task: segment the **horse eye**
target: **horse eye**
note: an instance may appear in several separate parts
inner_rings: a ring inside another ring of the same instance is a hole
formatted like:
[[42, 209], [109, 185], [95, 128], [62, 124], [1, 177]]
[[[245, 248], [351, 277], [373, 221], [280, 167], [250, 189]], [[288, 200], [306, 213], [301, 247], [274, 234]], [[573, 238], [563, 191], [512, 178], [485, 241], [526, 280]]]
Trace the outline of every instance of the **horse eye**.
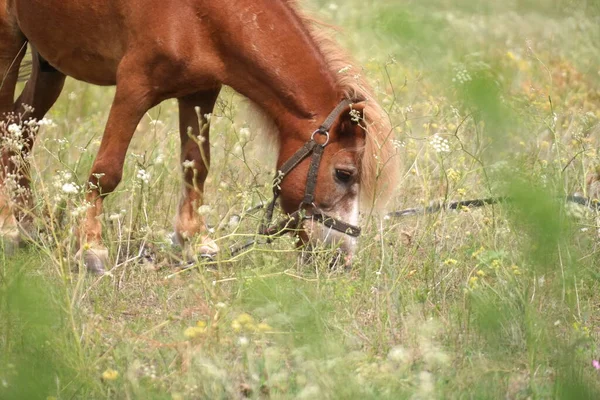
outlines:
[[351, 181], [353, 174], [351, 171], [336, 169], [335, 172], [336, 179], [342, 183], [348, 183]]

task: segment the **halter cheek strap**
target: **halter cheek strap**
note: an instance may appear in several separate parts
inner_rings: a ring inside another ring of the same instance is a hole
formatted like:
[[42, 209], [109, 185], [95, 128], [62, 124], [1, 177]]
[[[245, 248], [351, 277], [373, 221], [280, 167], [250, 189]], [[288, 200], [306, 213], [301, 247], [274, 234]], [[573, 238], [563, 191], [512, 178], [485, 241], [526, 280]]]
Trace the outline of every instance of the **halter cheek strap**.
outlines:
[[[273, 198], [267, 208], [265, 220], [260, 229], [261, 234], [270, 236], [291, 229], [295, 229], [303, 220], [312, 219], [321, 223], [325, 226], [353, 237], [358, 237], [361, 232], [361, 228], [339, 220], [319, 211], [314, 203], [318, 171], [325, 148], [329, 143], [329, 130], [345, 109], [352, 104], [350, 100], [345, 99], [332, 111], [323, 123], [312, 135], [310, 140], [284, 163], [278, 171], [273, 181]], [[281, 183], [285, 177], [305, 159], [312, 154], [308, 173], [304, 197], [298, 210], [290, 215], [284, 226], [278, 225], [270, 228], [276, 202], [281, 192]], [[325, 136], [325, 141], [321, 144], [314, 139], [318, 135]], [[312, 207], [312, 214], [303, 216], [303, 210]]]

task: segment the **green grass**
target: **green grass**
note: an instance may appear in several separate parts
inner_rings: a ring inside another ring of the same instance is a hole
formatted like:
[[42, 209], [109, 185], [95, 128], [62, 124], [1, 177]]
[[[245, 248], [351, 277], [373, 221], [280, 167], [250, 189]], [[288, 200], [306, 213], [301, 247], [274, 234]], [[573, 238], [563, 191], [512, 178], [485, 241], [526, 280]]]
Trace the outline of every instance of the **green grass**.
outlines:
[[[325, 257], [305, 266], [300, 263], [291, 238], [256, 247], [230, 260], [180, 273], [175, 268], [178, 252], [168, 240], [180, 190], [176, 104], [167, 101], [143, 119], [129, 153], [123, 182], [107, 202], [104, 218], [105, 236], [114, 265], [110, 275], [99, 278], [78, 273], [71, 227], [80, 221], [84, 195], [63, 195], [61, 185], [67, 182], [84, 183], [97, 150], [114, 91], [71, 81], [49, 116], [57, 126], [44, 128], [35, 150], [36, 223], [40, 231], [28, 247], [9, 257], [0, 251], [0, 399], [167, 399], [224, 398], [382, 399], [421, 398], [595, 399], [600, 395], [599, 374], [591, 362], [598, 357], [599, 316], [598, 219], [594, 213], [555, 200], [564, 194], [587, 193], [586, 178], [598, 164], [600, 101], [599, 12], [594, 1], [452, 1], [362, 2], [350, 0], [331, 8], [329, 1], [311, 1], [321, 17], [344, 28], [339, 39], [361, 63], [393, 123], [403, 170], [392, 208], [397, 209], [441, 201], [510, 194], [511, 204], [401, 219], [361, 221], [365, 229], [352, 271], [330, 272]], [[213, 166], [207, 183], [208, 219], [222, 248], [244, 240], [256, 230], [260, 216], [243, 212], [268, 195], [274, 157], [265, 163], [258, 132], [245, 133], [237, 94], [225, 89], [213, 114], [211, 132]], [[450, 152], [437, 152], [433, 139], [447, 142]], [[151, 174], [148, 185], [136, 178], [140, 168]], [[228, 224], [233, 213], [244, 216], [239, 226]], [[139, 257], [141, 248], [148, 248], [151, 258]]]

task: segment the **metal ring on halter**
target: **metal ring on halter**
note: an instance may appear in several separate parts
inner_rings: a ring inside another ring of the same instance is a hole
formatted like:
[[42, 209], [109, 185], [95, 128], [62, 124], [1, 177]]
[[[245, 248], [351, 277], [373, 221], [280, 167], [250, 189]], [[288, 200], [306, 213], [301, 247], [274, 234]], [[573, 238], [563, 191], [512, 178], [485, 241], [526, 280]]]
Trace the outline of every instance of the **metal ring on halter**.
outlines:
[[320, 211], [316, 205], [314, 201], [310, 203], [307, 203], [303, 201], [299, 204], [298, 211], [302, 211], [302, 210], [306, 211], [308, 208], [312, 208], [314, 210]]
[[325, 147], [329, 142], [330, 138], [329, 131], [328, 131], [320, 128], [313, 132], [313, 133], [311, 136], [311, 140], [315, 140], [314, 139], [317, 133], [321, 134], [326, 136], [326, 140], [325, 143], [321, 144], [320, 145], [320, 146]]

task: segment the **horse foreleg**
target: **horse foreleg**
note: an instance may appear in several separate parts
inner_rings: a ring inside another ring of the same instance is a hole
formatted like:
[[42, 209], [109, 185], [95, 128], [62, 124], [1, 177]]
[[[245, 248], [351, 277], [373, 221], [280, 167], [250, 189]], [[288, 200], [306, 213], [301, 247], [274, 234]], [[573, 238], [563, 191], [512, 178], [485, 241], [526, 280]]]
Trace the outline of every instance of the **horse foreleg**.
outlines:
[[[89, 190], [86, 196], [86, 200], [91, 206], [86, 213], [78, 257], [82, 258], [89, 271], [102, 274], [104, 272], [108, 259], [108, 251], [102, 241], [102, 226], [100, 220], [103, 207], [103, 199], [114, 190], [121, 181], [126, 152], [138, 124], [144, 114], [154, 103], [154, 99], [150, 98], [149, 91], [143, 79], [137, 79], [136, 75], [126, 74], [120, 69], [117, 78], [117, 86], [115, 96], [98, 153], [93, 165], [89, 179]], [[125, 79], [118, 79], [121, 75]]]
[[193, 256], [197, 254], [206, 255], [215, 255], [219, 249], [215, 242], [206, 235], [206, 229], [204, 220], [198, 209], [203, 203], [204, 183], [208, 173], [210, 162], [209, 127], [209, 121], [206, 116], [213, 112], [214, 105], [221, 87], [212, 90], [200, 92], [178, 99], [179, 109], [181, 145], [181, 160], [184, 178], [183, 195], [179, 207], [175, 225], [175, 230], [178, 241], [184, 247], [184, 251], [191, 254], [185, 256]]
[[0, 74], [1, 78], [0, 91], [0, 117], [1, 121], [0, 130], [0, 251], [5, 251], [18, 245], [20, 237], [15, 210], [15, 201], [19, 190], [18, 186], [19, 180], [15, 172], [22, 157], [18, 148], [21, 138], [8, 131], [8, 127], [14, 118], [9, 115], [13, 110], [15, 87], [18, 79], [19, 67], [26, 50], [26, 44], [23, 38], [17, 33], [12, 28], [7, 15], [0, 10]]
[[[36, 51], [32, 48], [32, 73], [23, 91], [15, 103], [14, 108], [15, 115], [19, 116], [24, 122], [34, 119], [38, 121], [42, 119], [54, 104], [58, 98], [64, 86], [66, 76], [60, 72], [52, 69], [44, 71], [40, 65], [40, 58]], [[32, 198], [30, 192], [30, 177], [27, 156], [33, 147], [38, 128], [27, 124], [23, 124], [22, 133], [24, 144], [22, 151], [22, 164], [19, 170], [19, 184], [23, 191], [23, 195], [18, 197], [18, 207], [17, 216], [22, 228], [27, 230], [32, 218], [29, 211], [32, 207]]]

